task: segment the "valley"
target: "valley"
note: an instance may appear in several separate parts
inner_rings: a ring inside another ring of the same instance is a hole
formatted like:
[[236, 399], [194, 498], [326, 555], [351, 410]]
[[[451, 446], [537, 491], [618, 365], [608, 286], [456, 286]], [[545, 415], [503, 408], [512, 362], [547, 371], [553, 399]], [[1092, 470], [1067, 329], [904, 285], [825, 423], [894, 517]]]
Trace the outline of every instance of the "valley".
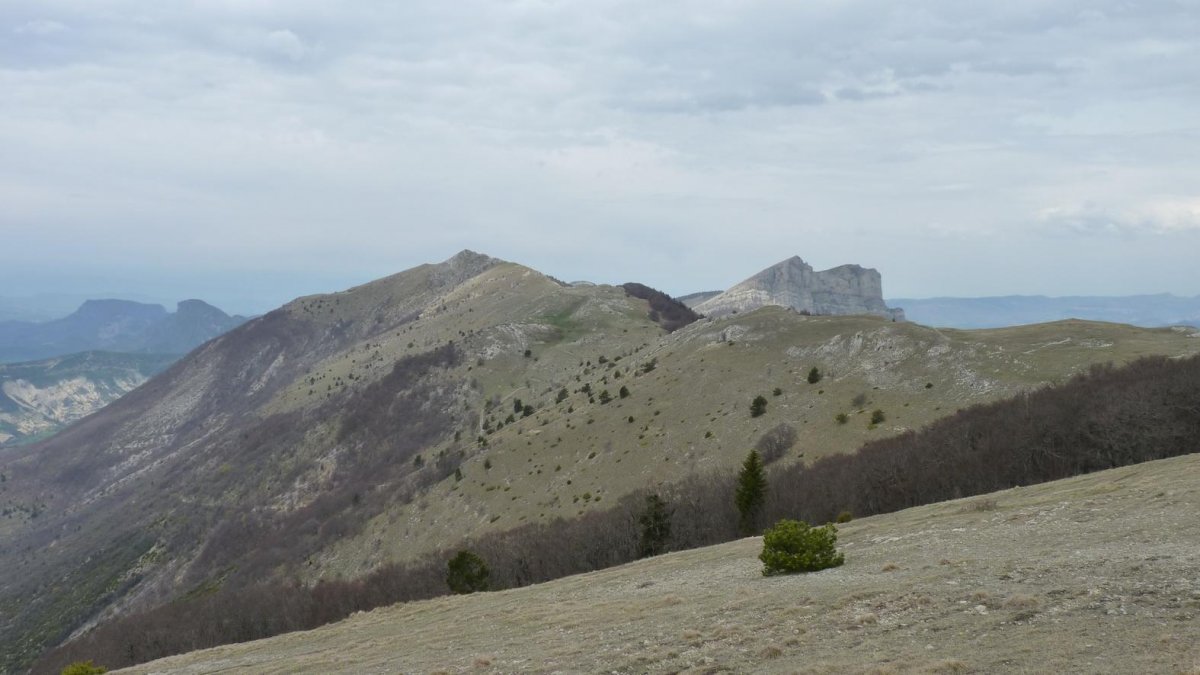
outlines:
[[0, 364], [0, 445], [31, 442], [53, 434], [64, 426], [97, 411], [109, 403], [132, 390], [177, 360], [177, 355], [127, 354], [100, 352], [85, 352], [41, 361], [14, 364]]

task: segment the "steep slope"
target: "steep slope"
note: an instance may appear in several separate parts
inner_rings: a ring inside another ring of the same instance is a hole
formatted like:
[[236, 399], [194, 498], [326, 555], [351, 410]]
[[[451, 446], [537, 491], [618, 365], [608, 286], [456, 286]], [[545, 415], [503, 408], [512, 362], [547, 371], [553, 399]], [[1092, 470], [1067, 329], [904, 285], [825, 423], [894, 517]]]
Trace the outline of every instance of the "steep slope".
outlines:
[[750, 672], [929, 673], [984, 672], [1193, 672], [1200, 663], [1200, 624], [1194, 620], [1200, 599], [1194, 571], [1200, 563], [1200, 522], [1192, 516], [1200, 503], [1200, 455], [1190, 455], [854, 521], [841, 527], [839, 544], [846, 555], [845, 566], [808, 575], [762, 577], [759, 538], [673, 554], [521, 589], [415, 602], [373, 611], [320, 629], [178, 656], [119, 672], [194, 674], [242, 670], [266, 673], [333, 672]]
[[[790, 463], [854, 449], [864, 441], [916, 427], [972, 402], [991, 400], [1068, 376], [1094, 363], [1200, 351], [1200, 341], [1189, 332], [1074, 322], [1004, 331], [943, 331], [872, 317], [806, 316], [776, 307], [691, 323], [670, 333], [652, 319], [653, 304], [612, 286], [568, 287], [525, 267], [465, 251], [442, 264], [426, 265], [340, 293], [302, 298], [212, 341], [126, 397], [47, 441], [0, 456], [4, 497], [17, 515], [0, 521], [0, 565], [22, 573], [0, 578], [0, 643], [17, 645], [0, 666], [11, 668], [76, 630], [120, 612], [265, 578], [353, 577], [389, 561], [409, 560], [471, 536], [600, 509], [636, 489], [735, 466], [759, 436], [782, 422], [798, 430], [799, 443], [779, 461]], [[760, 393], [770, 399], [765, 416], [748, 414], [749, 400]], [[805, 379], [813, 366], [825, 374], [815, 385]], [[886, 411], [886, 423], [870, 423], [873, 409]]]
[[235, 327], [245, 321], [244, 317], [227, 315], [220, 310], [199, 300], [187, 300], [179, 303], [176, 313], [168, 313], [161, 305], [119, 300], [88, 300], [75, 312], [64, 318], [41, 323], [13, 321], [0, 322], [0, 362], [32, 361], [94, 350], [125, 352], [183, 354], [206, 341]]
[[[811, 314], [830, 315], [869, 314], [902, 321], [904, 315], [902, 310], [888, 308], [883, 300], [881, 275], [876, 270], [853, 265], [845, 265], [818, 272], [796, 255], [760, 272], [720, 294], [705, 299], [693, 305], [695, 311], [714, 317], [732, 313], [749, 311], [765, 306], [780, 306]], [[692, 294], [697, 298], [703, 294]]]
[[50, 435], [69, 423], [87, 416], [135, 388], [177, 360], [175, 355], [125, 354], [101, 352], [86, 352], [42, 361], [14, 364], [0, 364], [0, 445], [24, 442]]
[[[604, 506], [639, 487], [671, 483], [700, 472], [734, 471], [756, 440], [781, 423], [798, 431], [798, 440], [781, 461], [792, 462], [852, 451], [867, 441], [921, 427], [968, 404], [999, 399], [1081, 372], [1093, 363], [1122, 362], [1153, 353], [1192, 354], [1200, 352], [1200, 340], [1194, 333], [1165, 329], [1153, 331], [1109, 324], [1070, 322], [996, 331], [942, 331], [870, 317], [807, 317], [773, 306], [748, 314], [704, 320], [625, 351], [573, 347], [570, 353], [583, 362], [561, 364], [554, 350], [534, 351], [541, 359], [525, 364], [524, 377], [480, 379], [485, 400], [500, 401], [480, 416], [498, 425], [513, 411], [511, 401], [534, 402], [537, 412], [481, 434], [487, 443], [460, 462], [461, 480], [447, 480], [429, 489], [428, 497], [373, 519], [359, 534], [344, 538], [305, 570], [310, 577], [358, 575], [385, 561], [409, 558], [445, 544], [445, 531], [474, 535], [531, 521], [578, 516]], [[750, 400], [758, 394], [768, 398], [767, 412], [757, 419], [749, 414]], [[808, 384], [806, 375], [814, 365], [824, 374], [820, 383]], [[883, 410], [887, 421], [871, 424], [872, 411]], [[604, 389], [614, 397], [607, 405], [599, 401]], [[627, 398], [618, 397], [622, 385], [630, 392]], [[556, 401], [564, 386], [568, 396]]]

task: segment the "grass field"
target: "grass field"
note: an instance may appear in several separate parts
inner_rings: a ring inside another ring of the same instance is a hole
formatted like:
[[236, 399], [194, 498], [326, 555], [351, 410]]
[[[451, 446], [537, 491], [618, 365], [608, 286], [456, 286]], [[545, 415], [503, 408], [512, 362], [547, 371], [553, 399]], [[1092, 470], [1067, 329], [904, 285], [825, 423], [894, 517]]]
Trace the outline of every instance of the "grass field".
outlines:
[[418, 602], [372, 611], [317, 630], [183, 655], [129, 669], [131, 673], [299, 672], [412, 673], [534, 672], [593, 673], [755, 672], [806, 673], [992, 673], [996, 672], [1195, 673], [1200, 666], [1200, 522], [1193, 516], [1200, 505], [1200, 455], [1193, 455], [858, 520], [842, 526], [840, 540], [846, 565], [814, 574], [767, 578], [760, 575], [758, 538], [668, 555], [527, 588]]

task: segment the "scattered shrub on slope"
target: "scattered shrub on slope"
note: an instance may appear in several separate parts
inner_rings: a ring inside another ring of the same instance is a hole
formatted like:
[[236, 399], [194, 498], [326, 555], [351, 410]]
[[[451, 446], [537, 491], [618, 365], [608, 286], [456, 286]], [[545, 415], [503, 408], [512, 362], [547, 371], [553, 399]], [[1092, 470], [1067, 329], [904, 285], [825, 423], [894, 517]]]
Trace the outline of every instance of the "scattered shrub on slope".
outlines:
[[768, 576], [817, 571], [842, 565], [844, 561], [844, 555], [836, 550], [837, 530], [831, 523], [821, 527], [811, 527], [803, 521], [783, 519], [763, 534], [763, 549], [759, 557], [764, 564], [763, 575]]

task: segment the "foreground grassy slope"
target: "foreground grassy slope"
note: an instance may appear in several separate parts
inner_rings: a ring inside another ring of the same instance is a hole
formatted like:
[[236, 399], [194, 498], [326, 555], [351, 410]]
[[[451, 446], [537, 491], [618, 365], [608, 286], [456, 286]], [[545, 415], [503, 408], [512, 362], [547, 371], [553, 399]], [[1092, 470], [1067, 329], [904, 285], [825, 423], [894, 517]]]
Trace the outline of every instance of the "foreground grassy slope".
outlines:
[[848, 560], [843, 567], [808, 575], [764, 578], [760, 574], [760, 538], [662, 556], [629, 565], [516, 590], [411, 603], [373, 611], [321, 629], [183, 655], [128, 670], [134, 673], [204, 673], [241, 669], [263, 672], [842, 672], [1194, 672], [1200, 665], [1200, 591], [1195, 576], [1200, 560], [1200, 455], [1190, 455], [859, 520], [842, 526], [840, 542]]

